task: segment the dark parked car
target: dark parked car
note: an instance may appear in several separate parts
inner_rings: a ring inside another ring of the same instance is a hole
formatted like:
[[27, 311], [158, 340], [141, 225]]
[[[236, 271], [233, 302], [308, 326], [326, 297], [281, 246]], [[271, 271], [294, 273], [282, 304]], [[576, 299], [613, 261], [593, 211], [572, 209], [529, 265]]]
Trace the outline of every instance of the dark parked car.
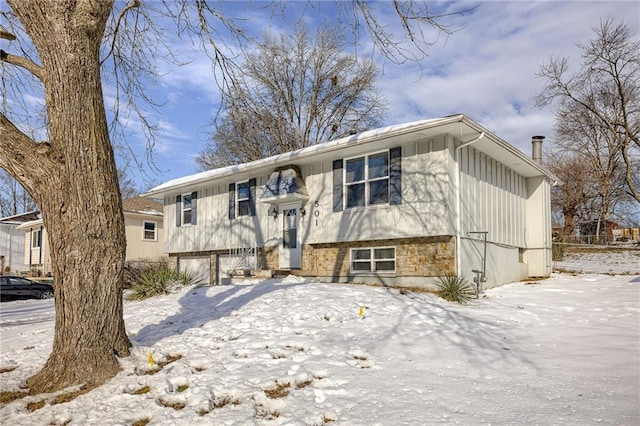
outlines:
[[22, 299], [27, 298], [49, 299], [54, 297], [53, 286], [50, 284], [35, 282], [28, 279], [16, 276], [0, 276], [0, 299], [18, 298]]

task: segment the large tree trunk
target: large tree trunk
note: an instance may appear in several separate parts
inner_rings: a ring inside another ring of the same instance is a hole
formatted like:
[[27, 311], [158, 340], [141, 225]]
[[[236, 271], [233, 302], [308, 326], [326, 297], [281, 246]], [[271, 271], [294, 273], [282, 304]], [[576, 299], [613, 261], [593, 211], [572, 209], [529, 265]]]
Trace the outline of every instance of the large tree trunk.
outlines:
[[79, 384], [99, 384], [112, 377], [120, 370], [116, 356], [127, 356], [131, 345], [126, 334], [123, 320], [122, 279], [126, 244], [121, 202], [114, 157], [108, 133], [100, 73], [99, 47], [112, 5], [108, 0], [65, 2], [15, 0], [10, 3], [38, 51], [42, 64], [39, 75], [43, 83], [50, 127], [48, 144], [32, 142], [2, 117], [0, 125], [0, 143], [14, 152], [8, 152], [2, 163], [33, 195], [42, 211], [44, 224], [49, 234], [54, 277], [56, 318], [53, 350], [43, 369], [27, 382], [31, 392], [48, 392]]

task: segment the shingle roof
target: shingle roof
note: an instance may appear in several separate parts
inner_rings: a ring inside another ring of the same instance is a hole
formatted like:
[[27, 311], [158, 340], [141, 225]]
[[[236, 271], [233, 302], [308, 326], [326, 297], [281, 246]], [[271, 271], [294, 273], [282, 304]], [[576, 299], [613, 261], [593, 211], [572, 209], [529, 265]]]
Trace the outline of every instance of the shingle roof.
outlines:
[[151, 214], [162, 214], [163, 210], [163, 204], [148, 198], [138, 197], [134, 197], [132, 198], [125, 199], [122, 201], [123, 207], [124, 212], [142, 213]]

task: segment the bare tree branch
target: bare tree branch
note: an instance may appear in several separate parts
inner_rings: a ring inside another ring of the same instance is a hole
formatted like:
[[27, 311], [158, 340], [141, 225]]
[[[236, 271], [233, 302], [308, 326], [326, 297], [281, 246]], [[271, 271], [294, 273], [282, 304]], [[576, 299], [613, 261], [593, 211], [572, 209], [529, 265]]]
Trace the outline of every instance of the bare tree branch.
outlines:
[[28, 71], [36, 77], [41, 81], [43, 81], [43, 71], [41, 67], [30, 60], [26, 58], [8, 53], [3, 50], [0, 50], [0, 60], [10, 64], [18, 66], [23, 68]]
[[215, 123], [215, 133], [207, 148], [197, 159], [200, 166], [205, 169], [254, 160], [276, 154], [320, 143], [356, 131], [361, 131], [378, 123], [385, 109], [386, 101], [375, 91], [374, 86], [378, 71], [373, 62], [361, 60], [344, 53], [342, 42], [335, 28], [321, 28], [316, 34], [310, 34], [301, 26], [293, 36], [266, 34], [264, 40], [256, 50], [247, 53], [246, 58], [239, 68], [242, 72], [231, 74], [232, 85], [226, 94], [224, 105], [224, 114]]
[[[639, 150], [640, 108], [640, 43], [633, 36], [629, 27], [624, 24], [614, 25], [613, 21], [605, 20], [595, 30], [596, 38], [578, 46], [583, 54], [582, 70], [568, 76], [569, 63], [567, 58], [552, 58], [540, 68], [538, 75], [546, 81], [546, 88], [535, 98], [539, 107], [556, 107], [556, 130], [558, 142], [564, 149], [587, 155], [591, 159], [593, 170], [598, 174], [603, 196], [609, 191], [607, 181], [624, 188], [636, 201], [640, 203], [640, 189], [637, 182]], [[607, 205], [611, 200], [605, 196], [602, 206], [602, 213], [606, 215], [609, 209]]]
[[106, 56], [101, 60], [101, 66], [105, 62], [107, 58], [111, 56], [114, 50], [117, 38], [118, 32], [120, 28], [121, 23], [127, 12], [132, 9], [140, 6], [140, 0], [132, 0], [119, 14], [116, 20], [110, 49]]
[[44, 175], [48, 174], [51, 170], [52, 164], [45, 154], [49, 153], [50, 147], [48, 143], [38, 143], [18, 129], [4, 114], [0, 113], [0, 151], [4, 153], [0, 157], [0, 166], [7, 171], [16, 179], [32, 194], [35, 189], [34, 184], [41, 178], [33, 175], [33, 170], [39, 169], [45, 171]]

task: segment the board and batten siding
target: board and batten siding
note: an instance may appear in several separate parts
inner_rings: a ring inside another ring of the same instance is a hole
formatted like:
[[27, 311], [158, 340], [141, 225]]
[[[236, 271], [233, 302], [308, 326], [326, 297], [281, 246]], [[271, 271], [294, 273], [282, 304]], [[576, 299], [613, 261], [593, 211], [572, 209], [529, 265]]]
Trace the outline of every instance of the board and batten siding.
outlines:
[[269, 170], [247, 176], [239, 175], [236, 181], [227, 179], [214, 182], [206, 186], [190, 189], [197, 192], [197, 224], [188, 224], [176, 225], [178, 210], [176, 206], [176, 196], [182, 194], [173, 194], [164, 198], [164, 215], [167, 226], [163, 231], [166, 235], [164, 242], [164, 250], [168, 253], [202, 252], [232, 248], [262, 246], [268, 242], [269, 236], [274, 233], [275, 221], [268, 213], [268, 206], [257, 201], [255, 207], [255, 215], [229, 218], [229, 184], [243, 182], [251, 178], [256, 178], [256, 194], [260, 194], [267, 179]]
[[[332, 165], [330, 161], [323, 162], [320, 166], [318, 172], [305, 177], [310, 197], [307, 210], [311, 210], [311, 215], [305, 218], [302, 231], [308, 236], [304, 243], [313, 244], [353, 241], [359, 241], [444, 235], [453, 235], [453, 224], [450, 219], [448, 197], [449, 177], [446, 168], [446, 154], [444, 138], [434, 141], [424, 141], [417, 144], [413, 143], [402, 146], [401, 166], [402, 192], [402, 202], [398, 206], [389, 204], [345, 209], [337, 212], [333, 212], [333, 184]], [[319, 207], [314, 207], [317, 200]]]
[[[455, 235], [455, 218], [453, 213], [451, 173], [449, 169], [449, 138], [445, 135], [402, 145], [401, 158], [402, 202], [398, 205], [384, 205], [346, 209], [337, 212], [333, 212], [333, 160], [351, 158], [380, 151], [364, 151], [343, 157], [326, 158], [320, 161], [299, 165], [309, 196], [299, 228], [302, 244], [308, 244], [449, 235]], [[258, 170], [251, 174], [238, 175], [235, 180], [221, 179], [201, 187], [188, 189], [197, 192], [197, 224], [176, 226], [177, 207], [175, 194], [165, 197], [164, 206], [165, 223], [167, 224], [164, 250], [168, 253], [189, 253], [204, 252], [241, 247], [262, 247], [277, 246], [281, 230], [281, 217], [273, 218], [269, 213], [270, 205], [260, 202], [259, 197], [271, 172], [271, 168]], [[256, 216], [246, 216], [229, 219], [229, 184], [246, 181], [251, 178], [256, 178]]]
[[483, 153], [475, 150], [472, 146], [460, 149], [460, 187], [461, 231], [462, 237], [467, 236], [469, 232], [488, 231], [487, 239], [491, 242], [516, 247], [526, 247], [525, 236], [525, 215], [526, 201], [528, 197], [526, 178], [508, 167]]

